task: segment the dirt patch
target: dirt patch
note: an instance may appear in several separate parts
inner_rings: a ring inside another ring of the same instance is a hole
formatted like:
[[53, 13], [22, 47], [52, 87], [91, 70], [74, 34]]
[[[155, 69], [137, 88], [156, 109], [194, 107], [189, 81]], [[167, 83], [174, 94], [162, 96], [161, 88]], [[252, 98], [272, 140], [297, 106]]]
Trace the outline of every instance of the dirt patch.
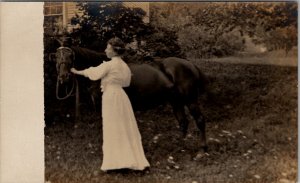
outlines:
[[45, 179], [53, 183], [72, 182], [76, 183], [93, 182], [123, 182], [162, 183], [166, 182], [179, 183], [222, 182], [226, 183], [247, 182], [272, 182], [295, 181], [297, 169], [297, 67], [283, 67], [266, 65], [233, 64], [205, 61], [198, 61], [197, 64], [209, 78], [210, 82], [208, 88], [210, 93], [201, 97], [199, 105], [207, 120], [208, 153], [201, 158], [196, 158], [199, 151], [199, 135], [193, 122], [191, 121], [188, 136], [185, 140], [181, 138], [181, 134], [176, 121], [169, 106], [163, 106], [144, 112], [137, 112], [136, 116], [142, 137], [146, 155], [151, 165], [151, 170], [142, 173], [134, 172], [126, 174], [105, 174], [100, 171], [102, 159], [102, 138], [101, 119], [99, 115], [88, 110], [83, 111], [83, 116], [73, 129], [73, 119], [65, 116], [73, 113], [61, 108], [60, 117], [53, 118], [56, 123], [45, 128]]
[[[269, 52], [263, 52], [259, 53], [255, 52], [242, 52], [237, 54], [237, 56], [223, 57], [221, 58], [207, 59], [207, 61], [213, 62], [237, 64], [247, 64], [264, 65], [268, 65], [287, 66], [291, 66], [295, 67], [298, 66], [298, 49], [299, 48], [295, 47], [286, 55], [286, 54], [285, 50], [277, 50]], [[191, 59], [194, 60], [195, 62], [195, 59]]]

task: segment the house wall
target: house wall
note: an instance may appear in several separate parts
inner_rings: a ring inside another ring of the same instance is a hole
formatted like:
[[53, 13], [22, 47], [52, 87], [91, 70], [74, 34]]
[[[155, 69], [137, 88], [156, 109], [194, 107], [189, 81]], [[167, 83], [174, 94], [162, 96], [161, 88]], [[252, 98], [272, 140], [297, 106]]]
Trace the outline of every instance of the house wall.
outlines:
[[[81, 13], [76, 5], [76, 2], [46, 2], [44, 7], [45, 9], [45, 16], [48, 19], [54, 17], [56, 22], [55, 25], [60, 27], [57, 29], [62, 29], [63, 27], [67, 28], [67, 31], [71, 31], [73, 28], [72, 24], [71, 26], [71, 20], [73, 16], [74, 18], [77, 13], [78, 15], [82, 14], [82, 11]], [[149, 13], [150, 9], [149, 6], [149, 2], [123, 2], [124, 6], [131, 8], [142, 8], [146, 13], [146, 15], [143, 21], [149, 23]], [[58, 6], [58, 11], [57, 9]]]

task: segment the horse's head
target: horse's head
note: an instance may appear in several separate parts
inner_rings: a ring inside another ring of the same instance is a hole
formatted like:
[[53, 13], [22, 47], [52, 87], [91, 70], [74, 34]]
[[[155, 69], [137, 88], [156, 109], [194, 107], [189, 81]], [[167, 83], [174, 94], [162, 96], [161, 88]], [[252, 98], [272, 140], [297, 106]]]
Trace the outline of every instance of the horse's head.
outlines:
[[57, 49], [56, 56], [56, 67], [58, 75], [58, 79], [60, 83], [63, 83], [69, 81], [71, 74], [70, 70], [73, 66], [74, 68], [74, 63], [75, 55], [72, 49], [67, 47], [61, 47]]

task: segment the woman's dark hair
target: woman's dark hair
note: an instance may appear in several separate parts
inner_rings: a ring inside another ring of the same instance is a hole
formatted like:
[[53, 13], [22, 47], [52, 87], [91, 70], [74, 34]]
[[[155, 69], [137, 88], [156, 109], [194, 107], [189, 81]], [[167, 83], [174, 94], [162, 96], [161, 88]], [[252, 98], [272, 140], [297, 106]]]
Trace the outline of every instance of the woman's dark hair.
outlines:
[[118, 55], [122, 55], [125, 51], [125, 45], [124, 43], [120, 38], [116, 37], [115, 38], [111, 38], [107, 43], [111, 45], [113, 49]]

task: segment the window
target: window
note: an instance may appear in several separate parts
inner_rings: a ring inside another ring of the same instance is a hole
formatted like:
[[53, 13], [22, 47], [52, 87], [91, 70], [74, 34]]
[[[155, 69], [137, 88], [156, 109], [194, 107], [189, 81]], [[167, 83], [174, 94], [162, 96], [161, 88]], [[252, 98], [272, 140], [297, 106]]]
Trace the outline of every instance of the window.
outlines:
[[63, 14], [63, 2], [45, 2], [44, 7], [44, 15], [46, 16], [61, 15]]

